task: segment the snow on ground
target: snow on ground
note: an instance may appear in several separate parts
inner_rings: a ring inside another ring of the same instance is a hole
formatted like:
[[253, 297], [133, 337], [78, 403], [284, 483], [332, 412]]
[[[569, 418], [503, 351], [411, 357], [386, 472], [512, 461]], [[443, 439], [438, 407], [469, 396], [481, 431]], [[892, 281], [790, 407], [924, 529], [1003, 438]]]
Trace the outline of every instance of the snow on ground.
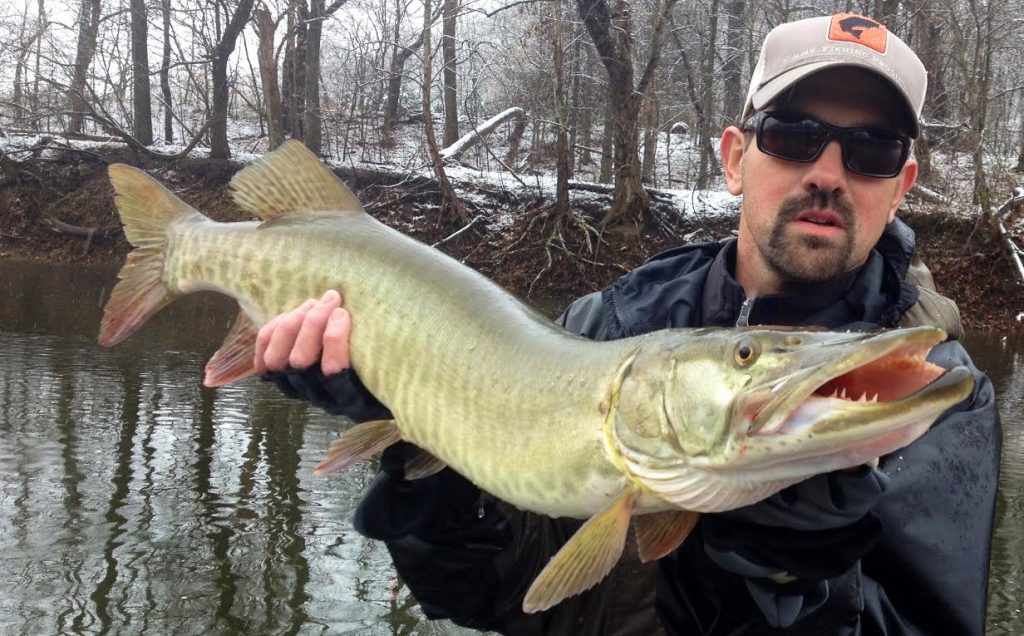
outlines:
[[[495, 205], [478, 189], [505, 190], [521, 199], [536, 196], [553, 199], [555, 191], [553, 131], [530, 121], [512, 166], [506, 164], [513, 122], [506, 122], [475, 146], [466, 151], [459, 162], [448, 161], [445, 168], [458, 193], [472, 203], [487, 208]], [[381, 145], [379, 128], [359, 120], [325, 125], [322, 148], [328, 163], [339, 168], [381, 169], [433, 178], [420, 122], [410, 121], [396, 129], [391, 146]], [[712, 178], [708, 190], [696, 190], [686, 187], [698, 181], [699, 157], [696, 135], [664, 132], [657, 136], [654, 169], [648, 185], [659, 192], [658, 202], [670, 204], [681, 215], [710, 216], [736, 212], [739, 200], [726, 192], [721, 177]], [[949, 200], [948, 205], [910, 200], [908, 205], [920, 211], [940, 209], [945, 213], [975, 214], [972, 198], [974, 167], [971, 154], [940, 149], [933, 153], [934, 175], [928, 188], [933, 200]], [[266, 152], [266, 139], [254, 121], [230, 120], [229, 129], [233, 159], [242, 163], [253, 162]], [[996, 206], [1011, 195], [1005, 184], [1020, 182], [1010, 171], [1017, 157], [985, 156], [986, 169]], [[42, 143], [46, 137], [85, 151], [120, 142], [68, 141], [55, 134], [0, 138], [0, 150], [17, 155]], [[600, 152], [592, 147], [587, 163], [583, 140], [577, 140], [576, 182], [595, 183], [599, 170]], [[569, 192], [574, 202], [606, 201], [608, 196], [576, 189]], [[157, 143], [150, 147], [153, 151], [171, 155], [182, 152], [183, 143]], [[494, 210], [492, 222], [502, 223], [510, 221], [508, 210]], [[208, 157], [208, 148], [195, 148], [189, 156]], [[461, 122], [460, 130], [469, 132], [478, 122]], [[599, 132], [589, 144], [599, 144]]]
[[[507, 191], [519, 198], [534, 196], [550, 199], [555, 197], [556, 181], [555, 173], [544, 170], [524, 171], [516, 174], [504, 169], [482, 169], [451, 161], [446, 167], [446, 172], [461, 197], [482, 207], [492, 206], [493, 202], [476, 190], [473, 186]], [[328, 157], [324, 161], [335, 168], [387, 169], [419, 177], [434, 178], [423, 147], [407, 135], [396, 137], [396, 146], [388, 152], [390, 161], [375, 161], [379, 156], [353, 145], [345, 160]], [[658, 200], [675, 208], [679, 214], [705, 217], [734, 213], [738, 208], [739, 199], [722, 190], [668, 189], [660, 186], [668, 180], [663, 171], [660, 184], [655, 176], [655, 186], [659, 192]], [[66, 140], [51, 134], [0, 138], [0, 150], [17, 156], [44, 143], [46, 139], [58, 139], [60, 143], [79, 150], [95, 150], [121, 144], [120, 140], [100, 141]], [[236, 143], [232, 143], [232, 159], [240, 163], [250, 163], [260, 158], [265, 151], [263, 147], [251, 150], [253, 143]], [[692, 150], [690, 144], [678, 141], [679, 135], [673, 135], [672, 160], [676, 166], [686, 166], [693, 161], [686, 151]], [[481, 154], [486, 153], [491, 158], [505, 154], [508, 148], [487, 148], [482, 144], [472, 150], [463, 161], [481, 163]], [[571, 188], [569, 197], [575, 202], [607, 200], [609, 195]], [[184, 145], [159, 143], [149, 147], [155, 152], [174, 156], [184, 150]], [[490, 222], [502, 225], [514, 221], [509, 214], [498, 209]], [[204, 158], [209, 156], [209, 148], [194, 148], [189, 157]], [[669, 157], [666, 144], [659, 147], [659, 165]], [[497, 167], [497, 161], [491, 161], [484, 164]], [[589, 182], [577, 180], [573, 182], [584, 184]], [[524, 150], [530, 140], [524, 140]]]

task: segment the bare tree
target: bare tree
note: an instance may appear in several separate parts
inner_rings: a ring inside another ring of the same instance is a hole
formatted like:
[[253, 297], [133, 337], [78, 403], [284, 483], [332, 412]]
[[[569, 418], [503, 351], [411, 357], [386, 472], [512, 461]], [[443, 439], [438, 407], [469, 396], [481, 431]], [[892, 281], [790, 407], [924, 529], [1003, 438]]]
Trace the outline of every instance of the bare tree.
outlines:
[[227, 73], [229, 57], [234, 49], [238, 37], [249, 20], [254, 0], [239, 0], [228, 24], [224, 29], [212, 52], [211, 76], [212, 90], [212, 110], [210, 118], [210, 157], [214, 159], [228, 159], [231, 155], [227, 134], [227, 119], [229, 88]]
[[565, 79], [565, 51], [563, 45], [563, 25], [562, 4], [561, 0], [555, 0], [553, 27], [554, 99], [557, 129], [556, 138], [556, 197], [553, 209], [554, 215], [558, 218], [564, 217], [569, 211], [569, 190], [568, 185], [570, 170], [568, 139], [568, 124], [566, 112], [566, 102], [564, 85]]
[[320, 86], [321, 40], [323, 21], [332, 15], [349, 0], [334, 0], [331, 5], [325, 7], [325, 0], [310, 0], [309, 23], [306, 37], [304, 98], [303, 139], [307, 147], [317, 155], [321, 155], [322, 126], [320, 108]]
[[305, 104], [305, 60], [308, 14], [304, 0], [291, 0], [289, 4], [285, 50], [282, 78], [283, 108], [284, 125], [294, 139], [302, 139]]
[[395, 126], [401, 95], [401, 89], [405, 62], [423, 45], [423, 30], [420, 31], [415, 41], [406, 46], [400, 45], [401, 35], [401, 24], [404, 13], [404, 8], [400, 2], [396, 2], [396, 11], [393, 34], [392, 50], [387, 77], [386, 96], [381, 134], [381, 146], [390, 147], [394, 145], [393, 131]]
[[744, 42], [747, 31], [747, 5], [746, 0], [728, 0], [726, 4], [727, 21], [726, 42], [721, 71], [723, 90], [723, 96], [721, 112], [726, 122], [732, 123], [740, 119], [744, 98], [744, 79], [742, 73], [745, 47]]
[[285, 133], [281, 94], [278, 79], [278, 67], [275, 52], [275, 35], [277, 23], [264, 4], [256, 10], [254, 27], [257, 33], [258, 45], [257, 54], [264, 100], [266, 107], [269, 140], [267, 149], [273, 149], [280, 145], [285, 139]]
[[147, 10], [144, 0], [130, 0], [133, 89], [132, 99], [133, 111], [132, 134], [142, 145], [152, 145], [153, 139], [151, 104], [152, 100], [150, 86], [148, 56], [147, 27]]
[[431, 0], [424, 0], [423, 38], [422, 93], [425, 133], [428, 151], [434, 172], [442, 191], [442, 196], [439, 208], [439, 222], [443, 222], [447, 218], [454, 218], [461, 221], [466, 221], [465, 212], [445, 172], [437, 144], [434, 128], [431, 104], [431, 87], [433, 80], [431, 40]]
[[161, 10], [163, 25], [163, 41], [161, 67], [159, 73], [161, 92], [163, 103], [164, 140], [167, 144], [173, 142], [174, 137], [173, 130], [173, 97], [170, 84], [170, 68], [172, 56], [171, 37], [171, 0], [161, 0]]
[[576, 0], [579, 13], [596, 48], [607, 73], [611, 125], [614, 130], [614, 191], [612, 203], [603, 223], [604, 227], [620, 225], [639, 231], [643, 224], [643, 214], [649, 203], [649, 196], [641, 181], [641, 168], [638, 155], [639, 139], [638, 129], [640, 108], [644, 95], [652, 81], [660, 56], [662, 30], [667, 15], [676, 0], [665, 0], [655, 18], [648, 59], [638, 83], [634, 75], [632, 23], [627, 0], [617, 0], [614, 12], [605, 0]]
[[448, 146], [453, 143], [459, 138], [458, 123], [458, 101], [456, 59], [456, 42], [455, 37], [457, 16], [459, 8], [459, 0], [442, 0], [442, 34], [441, 45], [443, 68], [443, 100], [445, 119], [445, 123], [443, 135], [443, 145]]
[[101, 0], [81, 0], [78, 22], [79, 27], [75, 61], [72, 80], [68, 92], [68, 100], [71, 113], [68, 125], [68, 131], [72, 133], [82, 133], [85, 116], [89, 109], [86, 98], [87, 90], [86, 84], [89, 70], [96, 49], [98, 30], [100, 20]]

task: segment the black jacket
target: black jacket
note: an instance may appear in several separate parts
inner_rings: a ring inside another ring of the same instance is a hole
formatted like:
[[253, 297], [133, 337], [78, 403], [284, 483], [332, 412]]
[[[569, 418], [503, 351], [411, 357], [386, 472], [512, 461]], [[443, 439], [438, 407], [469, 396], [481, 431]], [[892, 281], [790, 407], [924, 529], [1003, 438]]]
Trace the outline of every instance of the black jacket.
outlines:
[[[716, 515], [704, 515], [693, 534], [673, 554], [656, 564], [639, 565], [628, 545], [622, 562], [600, 586], [538, 615], [523, 616], [518, 607], [529, 583], [580, 523], [528, 514], [497, 502], [448, 469], [432, 478], [410, 482], [401, 478], [403, 445], [386, 452], [381, 471], [357, 512], [356, 529], [386, 542], [399, 572], [431, 618], [449, 618], [464, 625], [509, 633], [636, 634], [713, 634], [770, 633], [843, 634], [983, 633], [987, 579], [1001, 436], [992, 388], [956, 340], [937, 345], [929, 360], [943, 366], [968, 365], [976, 374], [973, 396], [943, 415], [930, 431], [911, 446], [881, 459], [879, 470], [818, 475], [748, 508]], [[699, 244], [666, 252], [600, 291], [574, 302], [559, 321], [569, 329], [594, 339], [620, 338], [662, 328], [747, 324], [787, 324], [859, 329], [930, 323], [958, 334], [959, 317], [952, 302], [937, 295], [913, 262], [913, 233], [898, 220], [889, 226], [865, 266], [841, 279], [782, 297], [760, 297], [749, 304], [731, 274], [735, 242]], [[338, 384], [325, 394], [319, 382], [312, 396], [331, 411], [342, 411], [359, 392]]]

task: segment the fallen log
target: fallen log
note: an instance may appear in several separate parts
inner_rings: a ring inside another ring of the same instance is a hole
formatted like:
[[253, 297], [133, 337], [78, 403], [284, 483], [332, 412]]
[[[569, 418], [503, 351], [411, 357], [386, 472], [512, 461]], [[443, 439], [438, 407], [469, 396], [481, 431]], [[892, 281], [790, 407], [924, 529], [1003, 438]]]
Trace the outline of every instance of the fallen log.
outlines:
[[453, 143], [439, 152], [441, 160], [457, 160], [461, 155], [474, 146], [484, 137], [494, 130], [499, 125], [513, 118], [525, 118], [525, 112], [522, 108], [512, 107], [492, 117], [461, 137]]
[[1000, 236], [1003, 241], [1008, 253], [1015, 264], [1017, 271], [1020, 283], [1024, 284], [1024, 264], [1022, 264], [1021, 256], [1024, 251], [1015, 242], [1003, 223], [1003, 218], [1009, 211], [1014, 210], [1017, 206], [1024, 205], [1024, 188], [1019, 187], [1014, 189], [1013, 194], [1010, 198], [998, 208], [994, 215], [996, 221]]

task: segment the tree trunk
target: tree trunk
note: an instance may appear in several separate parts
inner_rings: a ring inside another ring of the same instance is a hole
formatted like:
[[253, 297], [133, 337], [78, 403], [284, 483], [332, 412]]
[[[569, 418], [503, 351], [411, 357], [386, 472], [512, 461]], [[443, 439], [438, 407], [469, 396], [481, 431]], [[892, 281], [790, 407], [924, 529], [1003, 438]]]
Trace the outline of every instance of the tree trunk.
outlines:
[[172, 99], [169, 77], [169, 70], [171, 62], [171, 40], [170, 36], [171, 22], [171, 13], [170, 0], [162, 0], [161, 6], [163, 25], [163, 49], [160, 75], [160, 83], [163, 100], [164, 140], [168, 143], [173, 142], [173, 122]]
[[508, 150], [504, 159], [506, 164], [514, 168], [518, 160], [519, 150], [522, 138], [524, 134], [527, 123], [527, 118], [524, 116], [517, 118], [508, 142]]
[[[709, 130], [708, 117], [704, 109], [704, 101], [698, 93], [687, 51], [677, 32], [673, 28], [672, 35], [678, 49], [679, 56], [689, 97], [697, 119], [698, 131]], [[702, 134], [698, 134], [698, 142], [700, 146], [700, 157], [711, 162], [711, 172], [719, 173], [719, 168], [714, 150], [711, 144], [710, 137]], [[697, 183], [692, 186], [698, 189], [702, 176], [698, 176]], [[706, 176], [706, 169], [700, 174]]]
[[[44, 4], [44, 0], [38, 0], [38, 15], [41, 22], [39, 31], [35, 41], [35, 62], [33, 88], [29, 96], [30, 109], [32, 113], [38, 113], [40, 105], [40, 92], [39, 87], [42, 77], [41, 68], [43, 35], [48, 26], [48, 22]], [[33, 118], [33, 129], [38, 129], [38, 118]]]
[[[574, 33], [569, 36], [573, 42], [573, 53], [570, 86], [570, 100], [567, 106], [569, 136], [568, 143], [569, 154], [568, 173], [568, 178], [572, 179], [575, 173], [575, 159], [581, 116], [581, 76], [580, 72], [581, 56], [581, 39]], [[561, 10], [559, 13], [560, 19], [565, 17]]]
[[230, 20], [213, 52], [211, 70], [211, 79], [213, 88], [212, 109], [210, 120], [210, 158], [225, 160], [231, 156], [227, 135], [227, 116], [229, 96], [229, 86], [227, 78], [227, 70], [229, 58], [234, 49], [238, 36], [249, 19], [254, 0], [240, 0]]
[[320, 68], [320, 49], [323, 19], [325, 19], [324, 0], [310, 0], [309, 23], [306, 36], [303, 125], [303, 139], [307, 147], [317, 156], [321, 156], [321, 129], [320, 96], [319, 92], [320, 84], [319, 72]]
[[604, 183], [609, 183], [612, 179], [612, 173], [614, 166], [613, 159], [615, 135], [613, 125], [613, 110], [609, 97], [606, 102], [604, 117], [601, 152], [601, 160], [599, 170], [599, 182]]
[[416, 41], [408, 46], [402, 46], [398, 44], [399, 30], [399, 25], [396, 20], [394, 47], [389, 69], [386, 98], [384, 110], [384, 120], [382, 128], [382, 146], [391, 148], [394, 144], [393, 133], [400, 103], [402, 82], [405, 62], [423, 45], [423, 35], [422, 31]]
[[277, 75], [278, 70], [274, 53], [276, 24], [270, 13], [266, 8], [261, 6], [256, 12], [256, 27], [258, 39], [258, 46], [257, 53], [262, 87], [268, 124], [268, 151], [278, 147], [285, 139], [285, 133], [282, 109], [282, 100]]
[[83, 129], [84, 116], [89, 107], [86, 98], [86, 87], [88, 71], [96, 48], [101, 6], [101, 0], [81, 0], [78, 37], [76, 51], [76, 58], [71, 85], [68, 93], [68, 97], [71, 113], [68, 125], [68, 133], [81, 133]]
[[987, 117], [991, 79], [991, 62], [993, 47], [993, 9], [991, 3], [986, 3], [985, 16], [975, 16], [976, 34], [974, 58], [975, 82], [974, 90], [969, 92], [972, 101], [971, 118], [971, 142], [974, 167], [974, 203], [978, 204], [987, 218], [991, 217], [991, 193], [989, 189], [984, 163], [984, 133]]
[[554, 101], [557, 124], [556, 145], [556, 198], [552, 212], [557, 222], [569, 212], [569, 193], [568, 186], [570, 169], [568, 137], [564, 82], [565, 68], [565, 58], [562, 40], [563, 21], [561, 0], [555, 0], [553, 31], [554, 92]]
[[715, 124], [714, 71], [717, 44], [717, 16], [719, 4], [719, 0], [712, 0], [709, 11], [710, 17], [708, 45], [705, 49], [701, 75], [701, 97], [704, 116], [701, 121], [699, 140], [701, 150], [698, 174], [695, 186], [698, 189], [707, 189], [711, 178], [719, 174], [718, 166], [712, 146], [712, 138], [717, 132]]
[[438, 220], [441, 225], [449, 216], [462, 221], [466, 220], [464, 211], [445, 172], [438, 148], [434, 128], [431, 104], [431, 86], [433, 74], [431, 60], [431, 28], [432, 24], [430, 6], [431, 0], [424, 0], [423, 49], [422, 88], [421, 93], [424, 117], [425, 133], [428, 153], [434, 172], [442, 191]]
[[652, 185], [654, 177], [658, 134], [659, 130], [659, 121], [657, 103], [654, 99], [649, 98], [645, 100], [644, 133], [644, 138], [641, 168], [641, 178], [643, 183]]
[[442, 36], [441, 43], [443, 66], [443, 100], [445, 119], [445, 123], [443, 135], [443, 146], [449, 146], [459, 138], [458, 125], [458, 105], [456, 65], [456, 44], [455, 39], [457, 15], [459, 7], [459, 0], [443, 0]]
[[285, 129], [290, 131], [292, 138], [303, 140], [303, 122], [305, 86], [305, 55], [308, 12], [304, 0], [291, 0], [288, 17], [288, 30], [291, 35], [286, 44], [284, 71], [282, 75], [283, 113]]
[[746, 0], [728, 0], [726, 7], [728, 25], [726, 35], [726, 49], [722, 65], [723, 95], [722, 116], [730, 123], [738, 123], [742, 110], [745, 97], [744, 91], [745, 83], [742, 71], [744, 55], [744, 41], [746, 33]]
[[147, 29], [147, 10], [144, 0], [130, 0], [132, 60], [133, 88], [132, 100], [133, 106], [133, 117], [132, 134], [139, 143], [149, 146], [153, 143], [150, 82], [149, 75]]

